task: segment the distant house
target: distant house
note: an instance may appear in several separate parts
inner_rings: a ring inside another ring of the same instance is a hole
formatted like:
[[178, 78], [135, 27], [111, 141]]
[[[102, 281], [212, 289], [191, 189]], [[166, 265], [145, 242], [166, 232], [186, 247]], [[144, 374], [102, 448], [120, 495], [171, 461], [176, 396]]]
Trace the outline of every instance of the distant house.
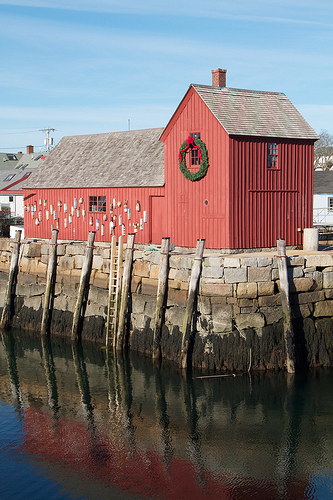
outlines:
[[226, 70], [213, 70], [212, 86], [191, 85], [165, 128], [63, 138], [43, 164], [29, 178], [25, 184], [25, 228], [27, 237], [49, 238], [52, 227], [59, 229], [59, 239], [86, 240], [89, 229], [96, 231], [96, 241], [109, 241], [111, 236], [136, 232], [136, 241], [144, 243], [160, 243], [163, 236], [169, 236], [177, 246], [194, 247], [198, 238], [206, 238], [206, 248], [239, 249], [276, 246], [276, 238], [285, 238], [287, 245], [301, 245], [301, 229], [312, 226], [313, 204], [313, 150], [317, 135], [283, 93], [235, 89], [226, 87]]
[[314, 225], [333, 225], [333, 170], [326, 171], [314, 171], [314, 192], [313, 215], [313, 221]]
[[316, 152], [315, 169], [319, 171], [322, 170], [329, 170], [333, 169], [333, 147], [331, 146], [327, 146], [319, 148], [318, 148]]
[[0, 171], [6, 170], [10, 170], [14, 168], [16, 168], [15, 167], [22, 156], [22, 152], [16, 153], [4, 153], [0, 152]]
[[27, 153], [7, 154], [8, 160], [1, 162], [0, 160], [0, 209], [7, 208], [10, 212], [11, 217], [24, 217], [23, 186], [30, 175], [43, 161], [49, 153], [45, 152], [34, 153], [34, 149], [33, 146], [27, 146]]

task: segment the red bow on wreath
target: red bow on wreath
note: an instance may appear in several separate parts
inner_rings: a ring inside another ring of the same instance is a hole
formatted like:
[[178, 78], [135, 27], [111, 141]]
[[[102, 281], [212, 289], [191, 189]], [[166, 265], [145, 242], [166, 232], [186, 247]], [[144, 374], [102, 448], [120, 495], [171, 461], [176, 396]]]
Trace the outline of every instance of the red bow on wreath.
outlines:
[[194, 138], [193, 136], [189, 136], [186, 141], [187, 145], [186, 148], [185, 148], [179, 152], [179, 157], [180, 161], [182, 161], [182, 157], [181, 152], [185, 152], [186, 151], [190, 148], [194, 148], [199, 150], [199, 154], [200, 160], [202, 160], [201, 151], [201, 147], [194, 144]]

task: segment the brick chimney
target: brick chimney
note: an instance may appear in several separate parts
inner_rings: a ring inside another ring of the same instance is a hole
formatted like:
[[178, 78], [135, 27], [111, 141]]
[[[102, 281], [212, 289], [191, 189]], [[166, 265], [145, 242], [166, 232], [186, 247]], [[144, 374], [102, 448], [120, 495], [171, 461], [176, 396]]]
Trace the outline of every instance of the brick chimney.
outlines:
[[34, 153], [34, 146], [32, 145], [28, 145], [26, 148], [26, 152], [27, 154], [31, 154]]
[[226, 87], [226, 76], [227, 70], [218, 68], [219, 69], [212, 70], [212, 86], [219, 87]]

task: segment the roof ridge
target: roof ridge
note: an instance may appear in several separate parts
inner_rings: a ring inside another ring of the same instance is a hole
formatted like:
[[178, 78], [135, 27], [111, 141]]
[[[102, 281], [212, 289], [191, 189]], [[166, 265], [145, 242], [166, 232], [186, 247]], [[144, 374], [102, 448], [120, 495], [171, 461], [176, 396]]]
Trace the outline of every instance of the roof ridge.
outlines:
[[65, 136], [64, 135], [62, 139], [67, 138], [76, 138], [74, 139], [80, 138], [95, 137], [99, 136], [116, 135], [130, 134], [143, 132], [164, 130], [163, 126], [159, 127], [156, 127], [140, 129], [127, 130], [119, 131], [103, 132], [88, 134], [81, 134], [75, 135]]
[[271, 92], [208, 86], [192, 84], [192, 88], [205, 103], [221, 125], [229, 135], [299, 139], [317, 140], [318, 136], [285, 94], [280, 92]]
[[256, 90], [250, 89], [243, 89], [239, 88], [225, 87], [221, 86], [217, 87], [209, 85], [195, 84], [191, 84], [194, 88], [198, 87], [202, 88], [206, 88], [210, 90], [216, 91], [220, 91], [225, 92], [225, 91], [236, 92], [244, 93], [244, 92], [256, 94], [257, 93], [261, 94], [278, 95], [282, 95], [286, 97], [286, 96], [283, 92], [271, 91]]

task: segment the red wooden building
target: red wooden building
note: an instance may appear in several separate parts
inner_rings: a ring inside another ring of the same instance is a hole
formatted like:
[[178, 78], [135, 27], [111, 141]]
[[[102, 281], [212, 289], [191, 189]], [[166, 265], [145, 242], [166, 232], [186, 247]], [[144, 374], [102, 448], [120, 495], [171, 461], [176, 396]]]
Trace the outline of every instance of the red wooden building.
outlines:
[[251, 248], [276, 246], [276, 238], [285, 238], [287, 246], [302, 244], [302, 228], [312, 227], [313, 185], [313, 148], [317, 135], [283, 93], [243, 90], [226, 87], [226, 70], [212, 70], [213, 86], [191, 85], [165, 129], [155, 129], [63, 138], [40, 168], [30, 176], [25, 193], [25, 231], [27, 237], [50, 238], [51, 227], [59, 228], [59, 239], [86, 240], [89, 230], [96, 230], [96, 241], [110, 241], [110, 236], [137, 232], [136, 241], [143, 243], [160, 243], [163, 236], [168, 236], [178, 246], [194, 247], [198, 238], [206, 238], [206, 248]]

